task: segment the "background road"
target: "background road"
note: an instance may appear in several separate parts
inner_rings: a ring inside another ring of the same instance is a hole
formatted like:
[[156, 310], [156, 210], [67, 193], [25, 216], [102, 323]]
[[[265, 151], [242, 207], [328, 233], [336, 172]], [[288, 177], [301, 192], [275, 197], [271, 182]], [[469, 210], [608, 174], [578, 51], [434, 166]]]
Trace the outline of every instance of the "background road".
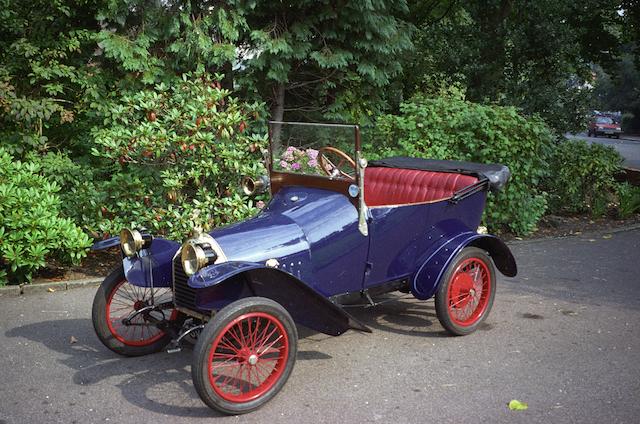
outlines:
[[[0, 299], [0, 423], [142, 423], [265, 423], [339, 422], [424, 423], [637, 423], [640, 412], [640, 295], [640, 230], [516, 244], [512, 246], [521, 272], [515, 279], [500, 278], [493, 311], [480, 331], [466, 337], [447, 337], [435, 317], [433, 301], [422, 303], [406, 297], [376, 308], [353, 312], [373, 329], [373, 335], [350, 331], [337, 338], [302, 331], [297, 364], [284, 390], [263, 409], [242, 417], [220, 417], [201, 403], [190, 381], [190, 350], [171, 355], [162, 353], [140, 358], [120, 358], [103, 347], [94, 335], [89, 315], [95, 288]], [[512, 398], [530, 403], [527, 411], [509, 411], [506, 405]]]
[[624, 159], [623, 166], [630, 169], [640, 170], [640, 138], [621, 135], [621, 139], [609, 138], [604, 136], [594, 137], [588, 137], [586, 133], [582, 133], [575, 135], [567, 134], [566, 137], [570, 139], [581, 139], [585, 140], [589, 143], [597, 143], [615, 148], [621, 155]]

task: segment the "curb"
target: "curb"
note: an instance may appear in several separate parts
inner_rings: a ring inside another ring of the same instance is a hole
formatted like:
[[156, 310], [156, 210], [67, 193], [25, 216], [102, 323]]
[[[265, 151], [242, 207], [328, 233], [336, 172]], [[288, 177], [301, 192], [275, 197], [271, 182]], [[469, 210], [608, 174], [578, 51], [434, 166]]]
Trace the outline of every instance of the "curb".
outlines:
[[79, 288], [93, 286], [98, 286], [103, 280], [103, 278], [98, 277], [94, 278], [90, 278], [64, 281], [30, 284], [23, 284], [15, 286], [8, 286], [0, 287], [0, 298], [5, 297], [17, 297], [23, 295], [27, 295], [47, 292], [64, 291]]
[[560, 236], [550, 237], [545, 237], [535, 238], [523, 240], [511, 240], [505, 243], [508, 245], [519, 245], [531, 243], [537, 243], [547, 241], [558, 240], [570, 238], [584, 237], [592, 235], [613, 234], [623, 232], [636, 230], [640, 229], [640, 224], [633, 224], [628, 226], [615, 228], [610, 230], [600, 230], [588, 231], [583, 233], [577, 234], [574, 233]]

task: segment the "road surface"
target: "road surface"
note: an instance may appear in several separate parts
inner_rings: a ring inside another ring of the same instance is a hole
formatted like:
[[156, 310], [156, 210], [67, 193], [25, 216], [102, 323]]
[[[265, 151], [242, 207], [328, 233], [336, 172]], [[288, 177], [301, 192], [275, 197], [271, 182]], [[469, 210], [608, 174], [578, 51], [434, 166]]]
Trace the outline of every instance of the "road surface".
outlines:
[[[264, 408], [241, 417], [221, 417], [201, 403], [190, 380], [191, 351], [171, 355], [162, 353], [140, 358], [122, 358], [104, 348], [93, 333], [90, 314], [94, 288], [28, 295], [17, 298], [0, 297], [0, 424], [43, 423], [353, 423], [638, 423], [640, 414], [640, 273], [640, 229], [612, 234], [593, 234], [570, 238], [520, 243], [512, 246], [521, 273], [514, 279], [500, 277], [493, 311], [480, 330], [467, 337], [447, 337], [436, 319], [433, 302], [420, 302], [407, 297], [378, 307], [352, 312], [373, 329], [372, 335], [352, 331], [335, 338], [302, 330], [297, 364], [284, 390]], [[514, 398], [530, 404], [527, 411], [510, 411], [506, 404]]]

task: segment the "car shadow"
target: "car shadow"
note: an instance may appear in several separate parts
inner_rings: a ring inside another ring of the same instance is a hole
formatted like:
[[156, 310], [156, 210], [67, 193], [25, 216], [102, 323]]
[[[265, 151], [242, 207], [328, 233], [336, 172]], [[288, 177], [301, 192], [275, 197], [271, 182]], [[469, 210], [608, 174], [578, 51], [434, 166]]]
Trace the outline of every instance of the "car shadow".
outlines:
[[[64, 355], [57, 362], [75, 371], [71, 379], [76, 385], [89, 387], [107, 380], [113, 380], [125, 399], [132, 404], [144, 409], [171, 416], [184, 417], [214, 417], [222, 415], [204, 405], [195, 391], [191, 377], [191, 348], [187, 345], [180, 353], [168, 354], [163, 352], [141, 357], [122, 357], [112, 352], [102, 345], [95, 335], [90, 319], [64, 319], [34, 323], [11, 329], [5, 335], [10, 338], [21, 338], [41, 344], [47, 349]], [[375, 331], [387, 332], [416, 337], [443, 337], [445, 333], [437, 323], [433, 303], [392, 295], [391, 301], [374, 307], [347, 308], [349, 313]], [[321, 360], [332, 359], [330, 355], [314, 350], [305, 349], [305, 343], [300, 343], [297, 360]], [[298, 327], [300, 341], [322, 335], [304, 327]], [[80, 395], [88, 394], [81, 389]]]
[[413, 337], [444, 337], [448, 336], [437, 320], [434, 303], [421, 301], [409, 295], [403, 295], [391, 294], [382, 299], [383, 303], [375, 306], [355, 307], [346, 307], [347, 312], [371, 329]]
[[[57, 362], [75, 371], [71, 379], [80, 389], [80, 395], [87, 395], [89, 390], [82, 390], [83, 386], [89, 387], [107, 380], [113, 380], [125, 399], [133, 405], [154, 412], [171, 416], [184, 417], [219, 417], [224, 415], [205, 406], [200, 399], [192, 383], [191, 372], [192, 348], [188, 345], [179, 353], [170, 354], [163, 352], [140, 357], [122, 357], [104, 347], [94, 334], [91, 319], [68, 319], [34, 323], [11, 329], [4, 334], [10, 338], [21, 338], [44, 345], [46, 349], [65, 355]], [[320, 360], [331, 359], [330, 355], [312, 350], [298, 350], [297, 360]]]

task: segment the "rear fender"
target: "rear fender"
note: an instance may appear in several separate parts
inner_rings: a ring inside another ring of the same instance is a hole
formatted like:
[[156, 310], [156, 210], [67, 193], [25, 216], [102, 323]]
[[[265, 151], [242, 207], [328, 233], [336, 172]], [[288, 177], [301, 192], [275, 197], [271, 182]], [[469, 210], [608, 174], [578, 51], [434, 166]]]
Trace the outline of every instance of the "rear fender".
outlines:
[[[142, 287], [149, 287], [153, 284], [154, 287], [170, 287], [172, 283], [172, 260], [180, 245], [175, 242], [161, 238], [154, 238], [150, 248], [141, 250], [137, 256], [130, 258], [123, 256], [122, 263], [126, 280], [131, 284]], [[94, 244], [91, 249], [92, 251], [102, 250], [116, 246], [120, 244], [120, 237], [113, 237]]]
[[190, 278], [188, 282], [189, 286], [199, 290], [196, 294], [197, 307], [204, 310], [213, 310], [240, 298], [250, 296], [259, 296], [271, 299], [282, 305], [291, 315], [294, 321], [307, 327], [325, 334], [337, 336], [343, 333], [350, 328], [362, 331], [371, 332], [366, 326], [358, 321], [341, 308], [292, 275], [278, 269], [267, 267], [263, 264], [248, 262], [227, 262], [208, 266]]
[[504, 242], [495, 236], [480, 234], [473, 232], [464, 232], [434, 247], [416, 273], [412, 280], [411, 289], [415, 297], [423, 300], [431, 298], [435, 293], [442, 281], [442, 277], [449, 265], [460, 251], [468, 246], [474, 246], [486, 250], [491, 257], [497, 269], [506, 276], [511, 277], [517, 275], [517, 265], [511, 252]]

